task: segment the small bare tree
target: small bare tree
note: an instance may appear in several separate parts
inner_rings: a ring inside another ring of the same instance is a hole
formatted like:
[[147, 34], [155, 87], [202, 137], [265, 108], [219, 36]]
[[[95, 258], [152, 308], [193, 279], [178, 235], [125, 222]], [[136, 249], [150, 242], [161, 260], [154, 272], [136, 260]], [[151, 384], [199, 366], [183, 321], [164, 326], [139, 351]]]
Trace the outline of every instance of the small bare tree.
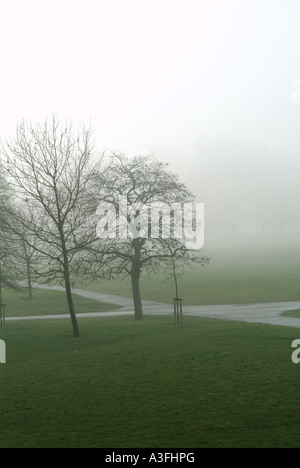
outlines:
[[210, 261], [209, 257], [204, 251], [200, 251], [189, 249], [187, 249], [184, 243], [177, 240], [171, 240], [161, 239], [162, 247], [164, 251], [170, 255], [162, 257], [162, 267], [164, 267], [164, 275], [167, 280], [172, 279], [174, 280], [175, 290], [175, 296], [177, 300], [179, 297], [179, 280], [184, 274], [187, 269], [196, 268], [199, 266], [205, 267]]
[[[71, 124], [62, 125], [55, 116], [41, 124], [32, 125], [25, 122], [18, 125], [15, 139], [2, 145], [2, 151], [6, 159], [6, 165], [7, 171], [17, 190], [18, 194], [29, 207], [26, 222], [23, 226], [27, 234], [22, 236], [21, 230], [14, 227], [16, 233], [23, 238], [25, 244], [39, 252], [44, 257], [44, 263], [40, 271], [40, 275], [49, 279], [62, 280], [65, 287], [67, 299], [73, 330], [74, 337], [79, 337], [79, 330], [72, 297], [70, 271], [71, 262], [78, 252], [89, 242], [85, 228], [85, 221], [90, 213], [85, 199], [89, 178], [93, 146], [91, 142], [91, 130], [83, 127], [80, 131], [74, 132]], [[32, 239], [38, 240], [33, 243]]]

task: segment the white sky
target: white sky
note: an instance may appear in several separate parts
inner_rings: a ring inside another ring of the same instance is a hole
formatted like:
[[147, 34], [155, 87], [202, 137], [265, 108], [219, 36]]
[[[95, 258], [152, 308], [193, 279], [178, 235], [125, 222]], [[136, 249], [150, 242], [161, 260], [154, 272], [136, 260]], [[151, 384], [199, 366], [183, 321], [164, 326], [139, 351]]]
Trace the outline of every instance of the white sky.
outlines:
[[300, 76], [300, 1], [293, 0], [0, 0], [0, 34], [1, 56], [0, 91], [0, 135], [5, 137], [14, 132], [16, 123], [22, 119], [43, 119], [54, 111], [63, 118], [91, 122], [100, 148], [108, 148], [132, 154], [149, 151], [172, 155], [190, 153], [196, 144], [204, 138], [224, 137], [244, 145], [258, 143], [267, 148], [292, 148], [297, 150], [299, 144], [300, 106], [292, 103], [292, 82]]

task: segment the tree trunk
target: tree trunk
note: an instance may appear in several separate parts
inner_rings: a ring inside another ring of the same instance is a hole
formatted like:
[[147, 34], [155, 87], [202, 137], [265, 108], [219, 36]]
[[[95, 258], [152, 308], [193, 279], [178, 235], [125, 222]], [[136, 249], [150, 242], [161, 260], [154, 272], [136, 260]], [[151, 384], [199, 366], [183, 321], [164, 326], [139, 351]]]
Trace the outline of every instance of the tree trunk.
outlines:
[[30, 267], [30, 261], [27, 257], [26, 259], [27, 275], [27, 287], [29, 299], [31, 300], [33, 299], [32, 286], [31, 272]]
[[133, 239], [134, 256], [134, 260], [132, 266], [131, 277], [132, 289], [134, 304], [135, 316], [135, 320], [143, 320], [143, 313], [141, 296], [140, 289], [140, 282], [139, 284], [141, 272], [141, 248], [142, 244], [140, 239]]
[[1, 329], [3, 326], [3, 318], [2, 311], [3, 313], [2, 304], [3, 299], [2, 288], [2, 272], [1, 261], [0, 263], [0, 323]]
[[[80, 337], [79, 329], [76, 316], [71, 289], [71, 285], [69, 269], [69, 261], [64, 232], [63, 229], [63, 223], [60, 219], [58, 229], [59, 230], [61, 243], [63, 260], [63, 266], [65, 286], [66, 293], [69, 310], [72, 325], [73, 329], [73, 334], [75, 338]], [[60, 218], [60, 213], [58, 210], [59, 218]]]
[[76, 338], [80, 337], [80, 335], [76, 316], [73, 301], [69, 276], [69, 274], [65, 275], [65, 282], [66, 292], [69, 310], [70, 313], [73, 330], [74, 337]]
[[79, 329], [76, 316], [75, 311], [72, 294], [71, 290], [71, 286], [69, 270], [69, 263], [68, 256], [66, 248], [65, 241], [63, 234], [61, 229], [61, 239], [63, 256], [64, 262], [63, 261], [64, 274], [65, 286], [67, 299], [73, 330], [73, 334], [75, 338], [81, 337], [80, 336]]
[[179, 298], [178, 295], [178, 283], [176, 269], [174, 258], [172, 255], [172, 262], [173, 272], [175, 284], [175, 290], [177, 300]]
[[133, 295], [134, 305], [135, 316], [135, 320], [143, 320], [143, 313], [141, 297], [140, 290], [140, 286], [139, 281], [140, 277], [140, 273], [139, 271], [134, 269], [131, 274], [132, 291]]
[[[2, 269], [1, 260], [0, 263], [0, 302], [1, 306], [0, 307], [2, 307], [3, 296], [2, 289]], [[2, 316], [2, 308], [0, 311], [0, 315]]]

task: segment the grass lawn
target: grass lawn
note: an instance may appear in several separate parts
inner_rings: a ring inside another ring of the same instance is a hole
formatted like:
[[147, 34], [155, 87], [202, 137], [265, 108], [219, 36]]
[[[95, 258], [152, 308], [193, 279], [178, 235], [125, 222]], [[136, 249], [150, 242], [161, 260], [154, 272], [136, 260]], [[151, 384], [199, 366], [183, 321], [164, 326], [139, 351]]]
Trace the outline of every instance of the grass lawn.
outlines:
[[[26, 295], [26, 291], [17, 293], [11, 291], [5, 290], [3, 295], [6, 306], [6, 317], [20, 316], [43, 315], [68, 314], [69, 312], [65, 293], [61, 291], [38, 289], [34, 289], [33, 292], [34, 299], [30, 301]], [[73, 297], [76, 313], [100, 312], [104, 312], [119, 309], [118, 305], [105, 303], [79, 296], [74, 294]]]
[[300, 309], [297, 309], [293, 310], [287, 311], [282, 314], [284, 316], [291, 317], [300, 318]]
[[0, 448], [34, 447], [171, 448], [232, 447], [300, 447], [300, 403], [299, 399], [300, 367], [291, 362], [291, 342], [300, 335], [294, 328], [185, 317], [183, 326], [174, 326], [172, 317], [147, 316], [143, 322], [136, 322], [130, 317], [96, 318], [80, 319], [81, 339], [72, 339], [69, 320], [9, 322], [0, 336], [7, 344], [7, 364], [0, 366]]

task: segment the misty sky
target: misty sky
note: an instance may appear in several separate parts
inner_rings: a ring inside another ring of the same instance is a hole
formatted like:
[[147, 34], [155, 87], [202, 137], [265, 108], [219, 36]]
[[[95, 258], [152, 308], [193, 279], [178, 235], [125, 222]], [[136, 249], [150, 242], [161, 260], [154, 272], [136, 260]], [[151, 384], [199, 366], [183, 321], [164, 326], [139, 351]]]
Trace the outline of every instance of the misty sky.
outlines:
[[[212, 158], [221, 158], [217, 172], [228, 165], [233, 169], [241, 154], [248, 153], [252, 166], [259, 165], [263, 159], [269, 164], [273, 157], [285, 159], [300, 152], [300, 104], [292, 100], [293, 82], [300, 78], [300, 2], [296, 0], [53, 0], [2, 0], [0, 6], [1, 71], [0, 76], [0, 131], [2, 139], [14, 133], [16, 123], [22, 119], [43, 119], [54, 112], [64, 119], [91, 121], [100, 150], [107, 148], [133, 155], [151, 152], [164, 159], [172, 161], [175, 168], [193, 176], [201, 158], [209, 159], [214, 147], [218, 148]], [[217, 163], [209, 161], [208, 166], [213, 167]]]

